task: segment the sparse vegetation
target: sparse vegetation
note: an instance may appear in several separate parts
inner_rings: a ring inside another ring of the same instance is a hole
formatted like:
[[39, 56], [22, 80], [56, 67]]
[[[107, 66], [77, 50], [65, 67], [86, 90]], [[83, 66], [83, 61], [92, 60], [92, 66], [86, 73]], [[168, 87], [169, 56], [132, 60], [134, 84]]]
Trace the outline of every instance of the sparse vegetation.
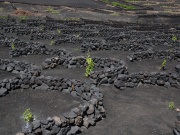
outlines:
[[168, 104], [169, 109], [173, 110], [175, 107], [174, 102], [169, 102], [169, 106]]
[[110, 15], [117, 16], [121, 15], [120, 14], [116, 12], [114, 12]]
[[14, 42], [12, 42], [11, 47], [12, 50], [15, 50], [15, 46]]
[[48, 7], [47, 10], [44, 11], [55, 14], [59, 14], [61, 12], [52, 8], [53, 7]]
[[7, 19], [9, 17], [7, 16], [0, 16], [0, 19]]
[[42, 24], [40, 27], [40, 31], [42, 31], [42, 33], [45, 29], [45, 28]]
[[107, 4], [109, 4], [115, 7], [119, 7], [124, 9], [126, 10], [130, 10], [137, 9], [133, 6], [131, 6], [117, 2], [111, 2], [108, 0], [100, 0], [103, 2]]
[[28, 110], [27, 108], [23, 114], [23, 117], [26, 122], [34, 121], [33, 120], [33, 115], [30, 111], [30, 108], [28, 108]]
[[88, 64], [86, 68], [85, 76], [88, 77], [90, 75], [94, 68], [94, 62], [92, 58], [90, 57], [90, 53], [88, 52], [86, 60], [87, 64]]
[[161, 65], [161, 69], [164, 70], [165, 70], [166, 63], [167, 63], [166, 59], [164, 59]]
[[21, 16], [18, 18], [22, 21], [24, 21], [28, 19], [28, 17], [26, 16]]
[[1, 7], [0, 10], [0, 12], [3, 12], [4, 10], [5, 9]]
[[61, 34], [61, 30], [59, 29], [57, 29], [58, 34]]
[[50, 45], [54, 45], [55, 43], [55, 41], [53, 40], [51, 40]]
[[177, 41], [177, 37], [174, 35], [173, 34], [172, 39], [174, 42]]

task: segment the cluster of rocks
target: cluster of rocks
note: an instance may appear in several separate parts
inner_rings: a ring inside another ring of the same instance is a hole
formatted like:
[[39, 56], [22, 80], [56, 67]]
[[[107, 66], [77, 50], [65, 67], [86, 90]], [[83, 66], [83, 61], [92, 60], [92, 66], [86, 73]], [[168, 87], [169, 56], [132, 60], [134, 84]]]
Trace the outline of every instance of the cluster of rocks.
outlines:
[[[87, 62], [86, 64], [86, 57], [84, 56], [75, 56], [73, 57], [69, 57], [66, 59], [65, 59], [61, 57], [56, 57], [48, 58], [43, 62], [42, 63], [42, 68], [45, 69], [49, 69], [54, 68], [58, 65], [61, 65], [67, 68], [75, 68], [82, 67], [86, 66]], [[95, 66], [95, 68], [104, 68], [102, 69], [109, 68], [113, 68], [111, 69], [117, 68], [123, 66], [125, 66], [125, 62], [112, 59], [104, 58], [94, 57], [96, 58], [92, 58]], [[54, 65], [56, 66], [51, 66]]]
[[150, 49], [146, 51], [141, 51], [135, 52], [129, 56], [127, 57], [129, 61], [133, 61], [137, 60], [140, 61], [138, 60], [149, 59], [159, 58], [163, 59], [176, 60], [180, 60], [180, 48], [175, 48], [172, 50], [161, 50], [155, 51], [157, 50]]
[[10, 23], [11, 25], [6, 24], [2, 25], [5, 26], [3, 28], [3, 32], [8, 33], [16, 33], [16, 35], [29, 35], [34, 28], [32, 27], [28, 27], [28, 28], [24, 25], [22, 25], [18, 24], [14, 25]]
[[96, 71], [92, 71], [90, 75], [90, 79], [95, 83], [98, 85], [105, 84], [113, 84], [119, 74], [128, 74], [127, 67], [124, 65], [122, 65], [118, 67], [111, 67], [107, 68], [109, 67], [104, 68], [104, 70]]
[[32, 45], [30, 46], [38, 45], [42, 45], [38, 42], [31, 42], [23, 41], [17, 38], [13, 37], [9, 37], [5, 36], [4, 38], [0, 38], [0, 46], [8, 47], [12, 47], [13, 44], [14, 46], [14, 48], [23, 47], [25, 47], [29, 45], [29, 46]]
[[[151, 28], [148, 25], [128, 24], [112, 22], [106, 26], [106, 22], [99, 22], [87, 20], [75, 21], [56, 20], [47, 18], [45, 19], [28, 19], [21, 22], [16, 20], [12, 22], [11, 19], [5, 23], [0, 24], [0, 29], [5, 33], [14, 33], [17, 35], [29, 35], [29, 40], [41, 39], [45, 40], [46, 39], [50, 39], [54, 40], [54, 45], [58, 45], [62, 43], [71, 43], [75, 44], [76, 43], [81, 44], [81, 51], [84, 52], [90, 50], [90, 51], [101, 50], [126, 50], [124, 51], [131, 50], [136, 52], [139, 51], [145, 51], [151, 46], [155, 46], [160, 44], [167, 46], [178, 46], [179, 42], [177, 41], [173, 41], [172, 38], [173, 35], [179, 36], [179, 29], [174, 26], [172, 31], [170, 25], [165, 25], [161, 26], [157, 24], [152, 24]], [[157, 32], [152, 32], [153, 29]], [[7, 40], [4, 44], [8, 42]]]
[[11, 72], [17, 74], [29, 74], [36, 75], [36, 76], [40, 74], [40, 71], [38, 67], [34, 65], [27, 62], [23, 62], [14, 60], [4, 59], [0, 59], [0, 70]]
[[34, 55], [32, 54], [37, 55], [54, 55], [66, 57], [71, 56], [71, 53], [67, 51], [64, 49], [54, 49], [46, 48], [46, 46], [44, 45], [27, 45], [27, 46], [23, 48], [19, 48], [11, 49], [9, 53], [10, 56], [13, 57], [18, 57], [24, 55]]
[[[84, 40], [81, 45], [81, 51], [84, 52], [90, 51], [107, 50], [116, 50], [131, 51], [135, 51], [133, 52], [140, 51], [144, 51], [148, 49], [150, 47], [146, 45], [144, 45], [140, 46], [140, 45], [133, 42], [132, 44], [130, 41], [128, 43], [127, 41], [123, 39], [120, 41], [115, 40], [116, 42], [109, 41], [109, 38], [108, 40], [106, 39], [107, 40], [101, 39], [102, 40], [98, 39], [88, 38]], [[116, 36], [118, 40], [121, 37], [117, 36]]]
[[180, 113], [178, 113], [177, 117], [177, 121], [175, 123], [174, 134], [176, 135], [180, 135]]
[[127, 87], [132, 88], [136, 87], [143, 84], [156, 85], [160, 86], [164, 86], [168, 88], [171, 87], [180, 88], [180, 75], [178, 74], [172, 73], [160, 72], [156, 72], [146, 73], [140, 72], [138, 73], [134, 73], [126, 75], [127, 74], [119, 74], [117, 78], [114, 82], [114, 86], [119, 89], [121, 90], [127, 88]]

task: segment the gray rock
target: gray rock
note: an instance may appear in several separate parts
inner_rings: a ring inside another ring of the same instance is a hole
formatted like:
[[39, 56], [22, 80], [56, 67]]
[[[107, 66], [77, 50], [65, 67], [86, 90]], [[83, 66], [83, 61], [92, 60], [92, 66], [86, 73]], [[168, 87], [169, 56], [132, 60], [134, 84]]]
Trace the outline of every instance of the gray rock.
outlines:
[[124, 85], [127, 87], [134, 88], [135, 86], [135, 84], [131, 82], [129, 82]]
[[21, 88], [26, 89], [30, 88], [29, 87], [29, 85], [22, 84], [21, 87]]
[[70, 130], [67, 134], [68, 135], [75, 135], [80, 129], [80, 127], [76, 126], [72, 126]]
[[6, 70], [7, 66], [5, 65], [0, 65], [0, 69], [2, 70]]
[[30, 123], [27, 127], [26, 125], [22, 127], [22, 132], [26, 134], [31, 133], [33, 128], [33, 125]]
[[51, 135], [50, 131], [45, 129], [42, 130], [42, 135]]
[[94, 113], [94, 105], [90, 104], [88, 109], [87, 112], [88, 115]]
[[6, 83], [6, 89], [10, 90], [11, 88], [11, 83]]
[[12, 73], [17, 74], [19, 74], [19, 71], [15, 70], [13, 70]]
[[55, 121], [55, 125], [60, 126], [62, 123], [61, 119], [59, 118], [61, 117], [54, 116], [53, 119]]
[[25, 67], [19, 66], [15, 66], [15, 70], [20, 71], [24, 71]]
[[65, 113], [62, 115], [66, 118], [72, 118], [70, 119], [77, 117], [77, 114], [75, 112], [71, 111], [69, 113]]
[[52, 127], [51, 134], [53, 135], [59, 133], [60, 129], [61, 128], [55, 125]]
[[79, 117], [75, 118], [75, 125], [81, 126], [79, 125], [81, 125], [83, 120], [81, 116], [77, 116]]
[[125, 86], [124, 82], [120, 80], [116, 80], [114, 83], [114, 86], [119, 89], [121, 87], [125, 87]]
[[175, 135], [180, 135], [180, 132], [176, 131], [178, 130], [174, 128], [174, 130], [173, 131]]
[[86, 117], [87, 118], [83, 118], [83, 124], [87, 129], [89, 127], [90, 123], [88, 118]]
[[44, 90], [45, 91], [49, 89], [49, 86], [43, 83], [42, 85], [35, 88], [37, 90]]
[[63, 89], [62, 92], [66, 93], [70, 93], [70, 89]]
[[167, 88], [170, 88], [171, 86], [169, 82], [165, 82], [165, 85], [163, 85]]
[[50, 117], [47, 118], [48, 122], [52, 122], [54, 120]]
[[72, 111], [78, 115], [80, 115], [80, 109], [76, 107], [70, 110]]
[[1, 88], [0, 91], [0, 97], [5, 96], [8, 92], [8, 90], [4, 88]]
[[179, 133], [180, 131], [180, 121], [176, 121], [175, 123], [175, 127]]
[[118, 76], [118, 80], [126, 81], [127, 79], [127, 75], [123, 74], [119, 74]]
[[46, 62], [42, 62], [42, 64], [41, 65], [43, 69], [48, 69], [49, 67], [49, 66]]
[[51, 64], [52, 62], [51, 58], [46, 58], [45, 61], [47, 64]]
[[68, 125], [67, 127], [61, 128], [60, 133], [59, 131], [58, 135], [67, 135], [67, 132], [71, 129]]
[[133, 61], [133, 58], [129, 56], [127, 56], [127, 58], [129, 61]]
[[33, 126], [33, 130], [34, 130], [40, 127], [40, 120], [37, 120], [32, 122]]
[[72, 96], [77, 97], [77, 92], [76, 91], [72, 91], [71, 94]]
[[79, 107], [82, 112], [84, 112], [88, 109], [88, 105], [84, 104], [83, 105], [81, 104], [80, 103]]
[[34, 133], [37, 135], [42, 134], [42, 132], [41, 128], [37, 128], [35, 131], [34, 129]]
[[157, 85], [162, 86], [166, 85], [165, 84], [164, 80], [157, 80]]
[[103, 99], [103, 94], [99, 92], [95, 92], [94, 94], [96, 97], [96, 99], [101, 100]]
[[108, 78], [107, 77], [103, 78], [100, 82], [100, 84], [107, 84], [108, 82]]
[[46, 125], [50, 122], [47, 120], [41, 120], [41, 122], [40, 120], [41, 124]]
[[6, 70], [9, 72], [13, 71], [13, 67], [9, 66], [8, 66]]

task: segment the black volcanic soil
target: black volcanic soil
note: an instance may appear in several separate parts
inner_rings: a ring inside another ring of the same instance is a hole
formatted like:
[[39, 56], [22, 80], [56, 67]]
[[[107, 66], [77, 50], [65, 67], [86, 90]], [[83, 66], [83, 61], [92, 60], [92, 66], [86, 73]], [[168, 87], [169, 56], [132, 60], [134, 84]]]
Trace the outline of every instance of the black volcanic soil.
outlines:
[[[120, 28], [119, 33], [126, 38], [117, 43], [119, 44], [123, 43], [124, 47], [129, 44], [142, 46], [145, 44], [155, 50], [168, 50], [178, 46], [180, 37], [180, 26], [178, 26], [180, 21], [179, 12], [179, 1], [177, 0], [169, 3], [164, 0], [160, 0], [158, 4], [155, 0], [151, 1], [130, 2], [133, 4], [138, 4], [140, 8], [142, 6], [154, 7], [154, 10], [145, 10], [127, 11], [115, 10], [103, 3], [91, 0], [83, 1], [82, 0], [74, 1], [56, 0], [54, 3], [61, 6], [64, 5], [71, 7], [59, 7], [60, 11], [60, 14], [51, 14], [43, 11], [47, 9], [47, 6], [27, 5], [17, 3], [13, 5], [16, 7], [32, 11], [36, 18], [40, 18], [45, 16], [63, 19], [63, 18], [70, 17], [70, 22], [77, 19], [84, 18], [88, 19], [105, 20], [110, 22], [86, 22], [82, 27], [87, 24], [93, 25], [97, 26], [99, 24], [104, 26], [108, 29], [105, 33], [105, 38], [112, 35], [117, 36], [113, 32]], [[107, 110], [107, 114], [106, 118], [96, 124], [96, 126], [90, 128], [80, 133], [83, 135], [164, 135], [172, 135], [177, 112], [168, 108], [168, 102], [175, 102], [175, 107], [180, 108], [180, 90], [175, 88], [168, 88], [156, 86], [150, 86], [146, 85], [130, 89], [126, 89], [122, 91], [118, 90], [112, 86], [99, 86], [104, 95], [104, 105]], [[27, 108], [31, 108], [37, 119], [43, 119], [49, 116], [60, 115], [74, 107], [78, 106], [81, 102], [79, 99], [73, 98], [70, 95], [56, 91], [37, 91], [30, 89], [12, 91], [4, 97], [0, 97], [0, 134], [5, 135], [13, 135], [20, 131], [23, 124], [22, 114]], [[127, 63], [128, 71], [129, 73], [142, 72], [160, 72], [160, 68], [163, 60], [159, 58], [150, 60], [146, 59], [141, 61], [128, 62], [127, 56], [133, 53], [133, 50], [126, 51], [122, 50], [110, 50], [101, 50], [91, 51], [91, 57], [113, 58], [119, 60], [123, 60]], [[62, 77], [84, 81], [91, 81], [84, 76], [85, 68], [68, 69], [60, 66], [58, 66], [54, 69], [42, 70], [42, 74], [46, 76]], [[41, 68], [41, 64], [45, 59], [54, 56], [52, 55], [30, 55], [11, 58], [9, 55], [9, 51], [10, 47], [5, 47], [0, 45], [0, 58], [5, 59], [13, 59], [21, 61], [26, 61], [35, 64]], [[34, 42], [40, 42], [48, 48], [60, 49], [64, 49], [71, 52], [73, 56], [86, 56], [87, 52], [84, 53], [80, 51], [81, 43], [77, 43], [73, 44], [65, 43], [55, 46], [50, 46], [49, 44], [52, 40], [34, 40]], [[0, 6], [7, 10], [0, 12], [1, 16], [9, 14], [12, 15], [15, 9], [9, 4], [0, 3]], [[175, 73], [174, 67], [180, 62], [167, 60], [166, 68], [165, 72]], [[0, 80], [12, 78], [17, 75], [4, 71], [0, 71]], [[108, 11], [102, 13], [93, 11], [91, 8], [100, 8], [98, 7], [108, 9]], [[29, 36], [18, 36], [14, 33], [13, 35], [24, 41], [30, 41]], [[47, 1], [37, 0], [35, 4], [52, 4], [52, 1]], [[174, 33], [178, 39], [177, 43], [171, 42], [171, 38]], [[85, 38], [98, 39], [103, 37], [93, 37], [89, 36]], [[168, 42], [176, 45], [172, 46], [164, 46]], [[17, 2], [25, 2], [22, 0], [11, 0]], [[12, 33], [4, 33], [8, 36], [12, 36]], [[121, 14], [119, 16], [116, 14], [112, 15], [113, 12]], [[32, 3], [32, 1], [27, 1], [24, 3]], [[150, 42], [143, 41], [145, 38]], [[113, 24], [110, 20], [116, 21]], [[111, 40], [114, 44], [117, 41]], [[77, 9], [74, 7], [83, 7]], [[174, 24], [168, 24], [170, 21]], [[126, 23], [131, 21], [134, 23]], [[155, 22], [160, 24], [152, 24]], [[167, 25], [163, 25], [162, 23], [166, 23]], [[84, 30], [88, 32], [88, 28]], [[158, 36], [160, 36], [160, 43]], [[175, 8], [172, 7], [173, 3]]]

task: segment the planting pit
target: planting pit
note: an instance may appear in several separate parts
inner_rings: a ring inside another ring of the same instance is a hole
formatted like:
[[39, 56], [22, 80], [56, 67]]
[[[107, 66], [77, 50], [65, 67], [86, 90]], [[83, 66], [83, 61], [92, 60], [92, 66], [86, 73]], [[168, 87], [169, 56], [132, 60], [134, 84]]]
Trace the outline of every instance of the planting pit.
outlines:
[[67, 112], [74, 107], [78, 106], [78, 105], [83, 102], [77, 98], [71, 98], [73, 97], [66, 93], [61, 93], [58, 91], [46, 91], [42, 90], [26, 89], [20, 89], [18, 90], [10, 91], [10, 93], [4, 97], [0, 97], [0, 102], [4, 104], [0, 104], [0, 110], [2, 110], [0, 114], [1, 125], [0, 128], [1, 134], [11, 135], [21, 131], [22, 126], [24, 125], [23, 112], [28, 108], [30, 108], [34, 115], [36, 120], [42, 120], [48, 118], [46, 117], [54, 116], [58, 116], [63, 113]]

